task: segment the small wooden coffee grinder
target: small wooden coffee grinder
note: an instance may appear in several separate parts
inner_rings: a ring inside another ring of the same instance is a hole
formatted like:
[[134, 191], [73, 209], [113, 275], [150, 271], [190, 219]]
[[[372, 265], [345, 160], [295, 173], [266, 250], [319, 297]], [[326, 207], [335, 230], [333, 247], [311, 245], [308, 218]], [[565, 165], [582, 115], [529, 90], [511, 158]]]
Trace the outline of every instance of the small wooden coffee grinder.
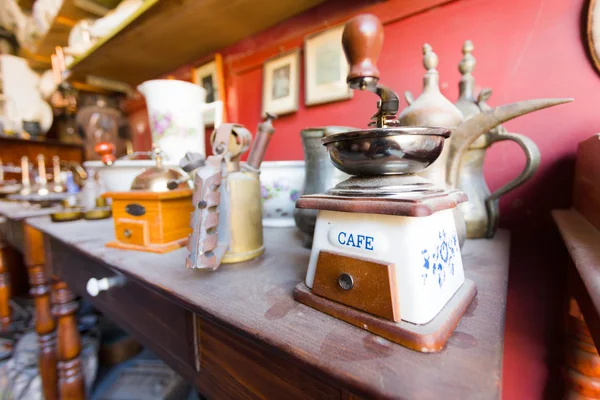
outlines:
[[439, 187], [416, 174], [423, 171], [439, 157], [450, 131], [444, 128], [400, 127], [397, 118], [399, 100], [395, 92], [379, 83], [379, 72], [375, 64], [383, 43], [383, 28], [380, 21], [373, 15], [359, 15], [345, 25], [342, 42], [350, 67], [347, 82], [351, 88], [370, 91], [379, 95], [378, 111], [372, 118], [371, 129], [333, 134], [322, 140], [335, 167], [353, 176], [323, 194], [302, 196], [296, 207], [319, 210], [306, 280], [296, 287], [294, 294], [296, 300], [366, 330], [417, 351], [432, 352], [441, 350], [478, 291], [473, 282], [465, 278], [452, 210], [467, 198], [462, 192]]
[[[109, 247], [158, 253], [165, 253], [182, 247], [187, 244], [188, 236], [191, 232], [189, 216], [193, 210], [192, 199], [193, 193], [188, 183], [189, 177], [186, 173], [178, 168], [166, 167], [162, 165], [162, 156], [159, 149], [155, 149], [153, 156], [156, 161], [156, 166], [144, 169], [134, 180], [129, 192], [111, 192], [103, 194], [103, 198], [111, 198], [116, 240], [105, 244]], [[104, 162], [111, 165], [114, 160], [114, 148], [112, 144], [104, 142], [97, 145], [97, 152], [101, 155]]]

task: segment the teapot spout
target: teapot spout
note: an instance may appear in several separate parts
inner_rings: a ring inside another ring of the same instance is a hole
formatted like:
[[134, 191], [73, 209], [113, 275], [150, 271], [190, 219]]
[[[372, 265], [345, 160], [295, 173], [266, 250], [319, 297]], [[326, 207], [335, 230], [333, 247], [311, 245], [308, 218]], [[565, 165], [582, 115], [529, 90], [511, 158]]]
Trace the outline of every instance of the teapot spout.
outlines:
[[452, 136], [455, 138], [465, 138], [461, 143], [455, 143], [449, 156], [450, 164], [447, 170], [447, 181], [450, 187], [456, 187], [461, 161], [465, 152], [473, 143], [478, 138], [492, 129], [505, 122], [520, 116], [542, 109], [573, 101], [571, 98], [558, 98], [554, 99], [534, 99], [522, 101], [504, 105], [487, 110], [484, 110], [480, 113], [463, 122], [453, 130]]

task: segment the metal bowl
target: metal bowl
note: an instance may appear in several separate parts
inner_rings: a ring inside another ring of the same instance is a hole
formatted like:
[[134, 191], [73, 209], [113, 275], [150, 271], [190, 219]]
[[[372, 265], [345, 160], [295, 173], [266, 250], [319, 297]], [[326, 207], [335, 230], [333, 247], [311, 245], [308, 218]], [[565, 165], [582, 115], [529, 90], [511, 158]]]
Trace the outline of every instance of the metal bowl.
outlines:
[[169, 186], [169, 182], [173, 181], [177, 182], [175, 188], [189, 188], [189, 175], [178, 168], [166, 167], [161, 167], [155, 166], [143, 170], [134, 180], [131, 186], [131, 190], [138, 190], [154, 192], [165, 192], [171, 190]]
[[380, 175], [417, 173], [422, 171], [436, 160], [442, 152], [444, 140], [450, 136], [450, 130], [442, 128], [414, 127], [382, 128], [336, 134], [324, 138], [322, 142], [327, 148], [332, 163], [340, 170], [351, 175], [371, 176]]

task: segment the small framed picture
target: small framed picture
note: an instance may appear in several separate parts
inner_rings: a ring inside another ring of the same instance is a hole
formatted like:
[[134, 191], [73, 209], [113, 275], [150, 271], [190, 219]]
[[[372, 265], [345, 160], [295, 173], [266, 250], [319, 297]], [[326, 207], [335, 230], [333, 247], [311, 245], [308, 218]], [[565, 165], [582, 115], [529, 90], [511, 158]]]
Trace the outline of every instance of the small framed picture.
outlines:
[[270, 59], [264, 63], [263, 72], [263, 92], [262, 113], [264, 118], [267, 112], [281, 115], [297, 111], [299, 104], [299, 84], [300, 52], [298, 48], [294, 50]]
[[[222, 58], [220, 54], [216, 54], [214, 60], [199, 67], [194, 68], [192, 72], [193, 82], [203, 87], [206, 91], [206, 103], [209, 104], [217, 102], [216, 106], [222, 107], [222, 111], [223, 121], [226, 121], [225, 97], [225, 93]], [[205, 125], [210, 126], [214, 125], [216, 112], [213, 107], [208, 107], [204, 112], [204, 121]]]
[[348, 69], [348, 65], [342, 47], [341, 40], [344, 26], [341, 25], [307, 37], [305, 41], [305, 103], [307, 106], [349, 99], [353, 97], [353, 91], [348, 87], [346, 80]]

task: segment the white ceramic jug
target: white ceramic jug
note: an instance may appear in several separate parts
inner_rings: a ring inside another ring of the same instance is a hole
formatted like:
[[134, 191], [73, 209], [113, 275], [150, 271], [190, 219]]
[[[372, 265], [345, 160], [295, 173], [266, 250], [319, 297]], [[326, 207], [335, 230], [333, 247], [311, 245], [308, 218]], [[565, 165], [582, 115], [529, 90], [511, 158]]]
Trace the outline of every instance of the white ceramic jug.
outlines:
[[206, 93], [205, 89], [198, 85], [184, 81], [174, 80], [150, 80], [139, 85], [137, 89], [145, 96], [149, 116], [153, 145], [160, 147], [168, 161], [177, 162], [188, 152], [196, 152], [206, 156], [205, 147], [203, 113], [211, 109], [214, 113], [215, 128], [221, 124], [223, 105], [221, 101], [205, 104]]

